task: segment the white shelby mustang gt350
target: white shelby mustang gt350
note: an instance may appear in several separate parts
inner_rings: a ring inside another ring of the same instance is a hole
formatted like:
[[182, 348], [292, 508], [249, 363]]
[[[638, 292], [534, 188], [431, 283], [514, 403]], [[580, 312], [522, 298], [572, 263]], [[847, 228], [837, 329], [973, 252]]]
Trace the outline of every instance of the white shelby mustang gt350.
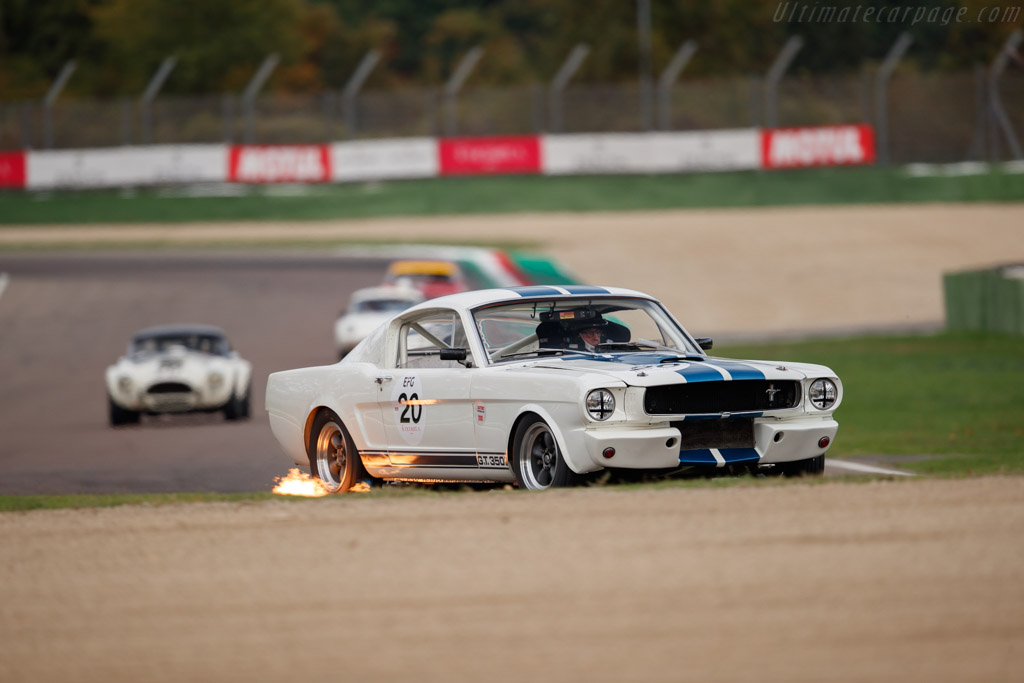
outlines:
[[763, 472], [767, 474], [821, 474], [824, 456], [838, 429], [832, 414], [842, 400], [842, 384], [831, 369], [819, 365], [737, 360], [707, 357], [711, 339], [694, 339], [656, 299], [636, 291], [596, 286], [534, 286], [466, 292], [429, 300], [399, 314], [373, 332], [342, 361], [334, 365], [277, 372], [269, 376], [266, 401], [272, 431], [288, 455], [298, 464], [307, 464], [330, 492], [342, 492], [363, 478], [441, 482], [514, 482], [528, 490], [568, 485], [606, 468], [668, 472]]
[[214, 326], [189, 324], [160, 326], [143, 329], [134, 335], [125, 354], [105, 370], [110, 422], [114, 426], [139, 422], [141, 414], [223, 411], [227, 419], [234, 420], [250, 417], [250, 399], [251, 364], [230, 347], [223, 331]]

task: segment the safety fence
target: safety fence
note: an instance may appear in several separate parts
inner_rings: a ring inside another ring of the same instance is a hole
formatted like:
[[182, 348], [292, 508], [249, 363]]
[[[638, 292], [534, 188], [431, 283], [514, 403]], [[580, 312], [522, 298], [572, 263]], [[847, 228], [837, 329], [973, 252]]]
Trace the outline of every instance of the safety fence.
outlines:
[[[685, 132], [764, 127], [831, 126], [868, 122], [880, 129], [883, 118], [887, 134], [887, 160], [896, 163], [1010, 159], [1016, 155], [1006, 133], [1024, 140], [1024, 69], [1008, 68], [996, 86], [991, 85], [987, 67], [972, 71], [927, 73], [898, 68], [880, 92], [874, 69], [835, 75], [786, 75], [769, 99], [765, 77], [685, 78], [657, 93], [654, 121], [645, 118], [637, 84], [572, 84], [557, 93], [540, 83], [462, 90], [457, 97], [446, 97], [443, 89], [410, 87], [394, 91], [364, 91], [349, 100], [336, 90], [313, 95], [265, 94], [248, 101], [238, 94], [203, 96], [159, 96], [151, 101], [59, 99], [49, 109], [41, 102], [0, 102], [0, 150], [49, 150], [158, 145], [232, 144], [327, 144], [375, 139], [621, 133], [649, 132], [651, 124], [658, 132]], [[993, 87], [999, 96], [1006, 120], [995, 121], [992, 106]]]
[[418, 137], [300, 145], [158, 145], [66, 150], [34, 150], [0, 153], [0, 187], [29, 189], [90, 188], [204, 183], [321, 183], [499, 174], [587, 175], [592, 174], [649, 174], [697, 171], [726, 171], [865, 164], [875, 162], [874, 128], [865, 124], [849, 125], [769, 129], [749, 128], [710, 131], [463, 137]]

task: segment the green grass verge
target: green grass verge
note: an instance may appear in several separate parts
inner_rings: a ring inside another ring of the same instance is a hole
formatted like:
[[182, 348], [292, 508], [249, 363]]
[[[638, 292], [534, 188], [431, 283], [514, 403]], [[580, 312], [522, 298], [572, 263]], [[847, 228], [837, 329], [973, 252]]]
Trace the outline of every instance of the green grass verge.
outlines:
[[911, 177], [899, 169], [856, 167], [775, 172], [741, 172], [646, 176], [545, 177], [541, 176], [454, 178], [337, 185], [311, 186], [294, 195], [282, 195], [278, 188], [251, 187], [238, 197], [187, 197], [164, 190], [39, 193], [12, 192], [0, 194], [0, 224], [171, 222], [237, 220], [315, 220], [393, 216], [474, 214], [549, 211], [593, 211], [821, 204], [835, 203], [1024, 201], [1024, 175], [997, 171], [980, 175], [953, 177]]
[[836, 457], [879, 454], [903, 455], [924, 454], [939, 457], [899, 463], [901, 468], [929, 474], [960, 476], [973, 474], [1024, 473], [1024, 353], [1024, 340], [1018, 337], [989, 334], [944, 334], [932, 336], [833, 340], [723, 347], [712, 352], [726, 357], [819, 363], [831, 367], [843, 381], [845, 398], [835, 417], [841, 426], [830, 455]]
[[0, 495], [0, 512], [46, 509], [69, 509], [111, 507], [126, 505], [165, 505], [204, 502], [257, 502], [283, 498], [292, 499], [267, 492], [263, 493], [238, 493], [232, 494], [210, 493], [123, 494], [28, 495]]

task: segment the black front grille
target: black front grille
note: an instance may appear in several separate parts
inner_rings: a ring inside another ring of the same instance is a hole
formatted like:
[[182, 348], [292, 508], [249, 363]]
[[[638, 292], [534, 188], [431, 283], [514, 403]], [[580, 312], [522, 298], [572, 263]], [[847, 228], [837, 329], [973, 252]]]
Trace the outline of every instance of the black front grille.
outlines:
[[753, 424], [753, 418], [739, 418], [737, 419], [701, 419], [670, 422], [671, 426], [679, 429], [681, 437], [680, 450], [687, 450], [711, 448], [753, 448], [755, 444]]
[[153, 394], [184, 393], [191, 393], [191, 387], [183, 383], [167, 382], [152, 385], [148, 390], [148, 393]]
[[645, 411], [649, 414], [695, 414], [775, 410], [795, 407], [800, 401], [800, 385], [798, 381], [737, 380], [727, 381], [698, 382], [646, 388], [644, 400]]

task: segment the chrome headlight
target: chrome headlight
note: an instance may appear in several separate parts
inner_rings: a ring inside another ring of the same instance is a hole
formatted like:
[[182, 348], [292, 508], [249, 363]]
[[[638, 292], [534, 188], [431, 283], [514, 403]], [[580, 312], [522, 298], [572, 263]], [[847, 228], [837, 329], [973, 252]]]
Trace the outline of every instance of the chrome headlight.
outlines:
[[217, 372], [211, 372], [208, 376], [208, 382], [211, 387], [216, 387], [220, 385], [224, 380], [223, 375]]
[[604, 421], [611, 417], [615, 409], [615, 399], [611, 392], [605, 389], [592, 390], [587, 396], [586, 401], [586, 408], [589, 416], [593, 419], [599, 421]]
[[836, 386], [830, 379], [820, 378], [812, 382], [809, 389], [809, 398], [814, 407], [820, 410], [826, 410], [834, 405], [838, 396], [838, 391]]
[[123, 391], [128, 391], [132, 385], [132, 381], [130, 377], [126, 376], [122, 376], [118, 378], [117, 383], [118, 388]]

